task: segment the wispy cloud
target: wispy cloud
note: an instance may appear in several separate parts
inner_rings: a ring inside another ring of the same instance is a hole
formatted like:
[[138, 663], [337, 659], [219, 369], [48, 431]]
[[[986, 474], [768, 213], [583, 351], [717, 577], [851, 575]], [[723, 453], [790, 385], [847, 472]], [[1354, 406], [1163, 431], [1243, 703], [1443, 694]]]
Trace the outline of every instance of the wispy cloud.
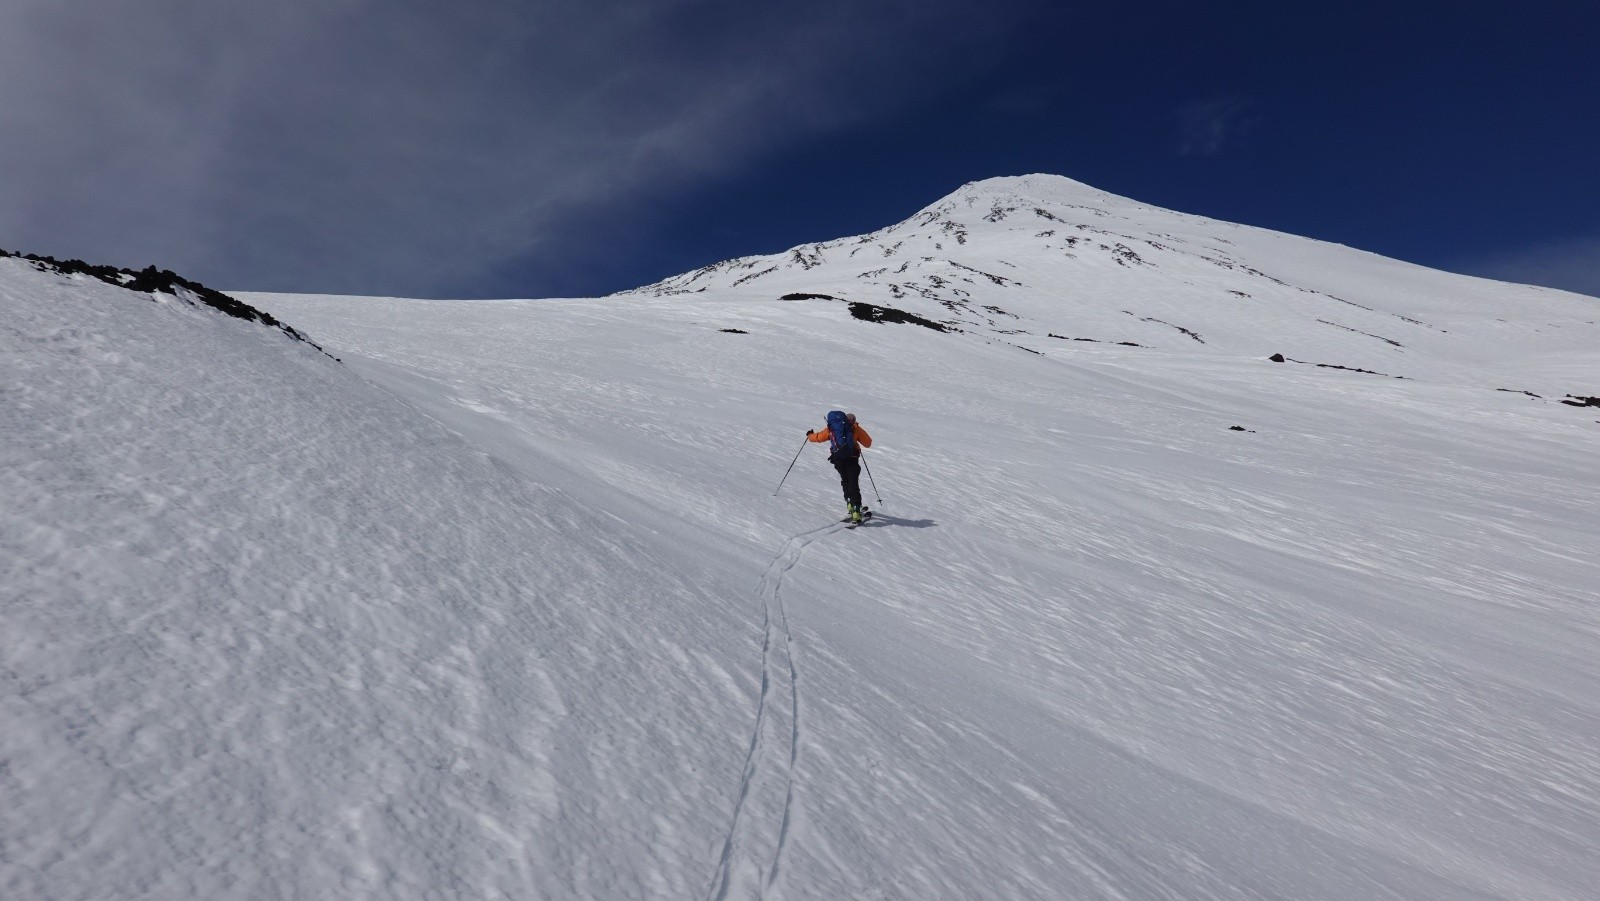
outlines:
[[1247, 134], [1258, 119], [1252, 115], [1252, 105], [1248, 98], [1239, 95], [1229, 94], [1194, 101], [1178, 109], [1173, 115], [1178, 134], [1178, 154], [1188, 156], [1215, 156]]
[[740, 166], [770, 148], [875, 115], [932, 79], [960, 77], [940, 53], [1006, 27], [1003, 13], [976, 22], [951, 14], [956, 0], [819, 0], [798, 17], [787, 5], [714, 0], [652, 0], [646, 3], [563, 0], [497, 0], [455, 5], [369, 0], [291, 0], [260, 4], [101, 0], [5, 0], [7, 24], [0, 34], [0, 244], [127, 264], [158, 262], [234, 288], [437, 293], [510, 259], [545, 258], [554, 267], [576, 211], [593, 220]]
[[1600, 234], [1586, 237], [1563, 239], [1520, 249], [1489, 257], [1460, 261], [1454, 268], [1466, 273], [1506, 281], [1550, 287], [1600, 298]]

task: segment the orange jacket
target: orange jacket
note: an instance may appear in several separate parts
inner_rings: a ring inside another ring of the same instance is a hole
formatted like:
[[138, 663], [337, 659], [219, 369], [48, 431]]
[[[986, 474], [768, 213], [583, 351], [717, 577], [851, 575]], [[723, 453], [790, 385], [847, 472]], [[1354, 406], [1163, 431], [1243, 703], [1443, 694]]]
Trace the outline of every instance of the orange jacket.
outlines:
[[[861, 447], [868, 448], [872, 447], [872, 437], [857, 422], [854, 426], [854, 436]], [[813, 431], [809, 433], [808, 441], [818, 443], [831, 441], [831, 432], [826, 425], [821, 431]]]

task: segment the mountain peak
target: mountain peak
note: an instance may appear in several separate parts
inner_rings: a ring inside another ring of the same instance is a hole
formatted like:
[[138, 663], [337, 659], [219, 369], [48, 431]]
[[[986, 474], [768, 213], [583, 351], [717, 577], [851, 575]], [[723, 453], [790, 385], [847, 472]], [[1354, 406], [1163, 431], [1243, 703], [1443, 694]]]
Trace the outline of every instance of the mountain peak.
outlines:
[[849, 315], [877, 322], [909, 322], [1011, 344], [1037, 354], [1061, 353], [1061, 339], [1174, 352], [1265, 358], [1274, 354], [1366, 372], [1523, 386], [1523, 382], [1554, 390], [1528, 362], [1553, 351], [1580, 350], [1588, 332], [1568, 331], [1557, 341], [1529, 341], [1526, 353], [1506, 353], [1507, 336], [1481, 334], [1479, 325], [1502, 318], [1506, 310], [1539, 308], [1550, 321], [1585, 322], [1588, 308], [1575, 298], [1426, 270], [1319, 241], [1168, 210], [1109, 193], [1063, 176], [1037, 173], [972, 181], [899, 223], [867, 234], [796, 246], [781, 253], [726, 261], [628, 292], [657, 296], [701, 294], [723, 299], [748, 296], [849, 303]]
[[1042, 199], [1065, 193], [1104, 195], [1104, 192], [1085, 183], [1058, 174], [1042, 173], [1031, 173], [1012, 176], [997, 176], [969, 182], [962, 186], [950, 196], [1034, 195]]
[[1089, 203], [1102, 203], [1108, 200], [1126, 200], [1079, 181], [1063, 176], [1044, 172], [1013, 176], [1000, 176], [969, 182], [927, 208], [934, 209], [953, 203], [959, 206], [975, 206], [984, 201], [999, 200], [1007, 202], [1078, 205]]

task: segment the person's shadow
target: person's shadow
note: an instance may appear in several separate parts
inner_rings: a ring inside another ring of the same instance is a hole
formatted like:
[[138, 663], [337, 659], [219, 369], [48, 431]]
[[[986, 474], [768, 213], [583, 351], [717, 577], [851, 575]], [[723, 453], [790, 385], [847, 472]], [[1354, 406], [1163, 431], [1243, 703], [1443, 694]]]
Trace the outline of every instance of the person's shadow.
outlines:
[[886, 526], [898, 526], [916, 528], [930, 528], [936, 526], [936, 522], [930, 519], [910, 520], [886, 515], [876, 511], [872, 511], [872, 516], [862, 525], [869, 526], [881, 525]]

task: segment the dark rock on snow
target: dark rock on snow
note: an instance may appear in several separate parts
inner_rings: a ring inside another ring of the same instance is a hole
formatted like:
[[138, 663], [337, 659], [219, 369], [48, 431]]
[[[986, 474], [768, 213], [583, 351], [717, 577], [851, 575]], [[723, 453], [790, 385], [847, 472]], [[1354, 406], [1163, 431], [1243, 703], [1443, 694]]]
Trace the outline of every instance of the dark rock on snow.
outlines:
[[12, 253], [0, 248], [0, 258], [10, 257], [28, 260], [40, 271], [51, 271], [65, 275], [86, 275], [111, 285], [142, 294], [163, 293], [181, 297], [180, 288], [190, 296], [183, 299], [198, 302], [231, 316], [279, 329], [292, 338], [306, 343], [320, 351], [327, 352], [292, 327], [281, 322], [271, 315], [220, 292], [184, 278], [168, 270], [159, 270], [153, 265], [137, 271], [104, 265], [89, 264], [79, 259], [59, 260], [49, 256]]
[[849, 307], [851, 315], [855, 318], [873, 322], [905, 323], [917, 325], [941, 332], [954, 331], [951, 327], [896, 308], [878, 306], [861, 302], [850, 302]]

